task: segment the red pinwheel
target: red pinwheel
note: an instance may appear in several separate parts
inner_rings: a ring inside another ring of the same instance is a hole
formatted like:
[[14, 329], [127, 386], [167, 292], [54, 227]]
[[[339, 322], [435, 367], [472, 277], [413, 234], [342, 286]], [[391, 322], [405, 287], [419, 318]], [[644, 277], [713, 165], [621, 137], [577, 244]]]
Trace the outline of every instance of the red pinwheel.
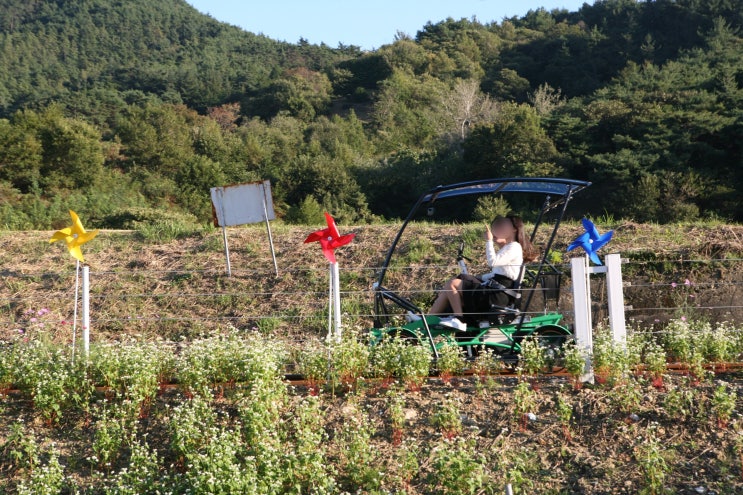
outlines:
[[355, 235], [355, 233], [343, 235], [339, 234], [335, 221], [331, 215], [326, 212], [325, 215], [328, 227], [324, 229], [314, 232], [305, 239], [304, 243], [316, 242], [320, 242], [323, 253], [330, 263], [336, 263], [336, 259], [334, 253], [335, 249], [351, 242]]

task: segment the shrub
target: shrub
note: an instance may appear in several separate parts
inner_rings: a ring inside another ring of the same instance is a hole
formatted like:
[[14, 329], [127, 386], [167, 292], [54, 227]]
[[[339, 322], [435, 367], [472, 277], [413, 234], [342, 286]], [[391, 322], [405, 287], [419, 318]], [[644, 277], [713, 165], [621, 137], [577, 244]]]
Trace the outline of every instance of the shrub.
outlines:
[[342, 341], [332, 347], [332, 366], [334, 373], [342, 383], [353, 384], [366, 372], [369, 367], [370, 361], [370, 349], [368, 344], [364, 342], [354, 333], [349, 333]]
[[332, 493], [335, 488], [334, 471], [332, 465], [326, 458], [323, 445], [327, 438], [323, 425], [323, 417], [319, 399], [310, 397], [305, 399], [298, 403], [293, 412], [292, 430], [289, 440], [293, 448], [286, 461], [287, 467], [283, 470], [286, 478], [284, 483], [285, 489], [284, 493], [295, 493], [299, 495], [305, 493], [315, 493], [319, 494]]
[[166, 493], [165, 488], [171, 484], [171, 480], [160, 472], [160, 460], [155, 452], [149, 448], [147, 443], [131, 440], [131, 452], [128, 467], [122, 468], [110, 481], [104, 492], [108, 495], [139, 495], [145, 493]]
[[430, 421], [432, 425], [440, 430], [444, 438], [450, 439], [460, 435], [462, 428], [462, 423], [460, 413], [460, 402], [457, 398], [447, 397], [439, 404], [435, 412], [431, 417]]
[[452, 342], [444, 342], [438, 349], [439, 358], [436, 362], [436, 367], [442, 379], [445, 383], [449, 382], [451, 377], [460, 373], [465, 369], [466, 365], [465, 359], [463, 354], [461, 348]]
[[345, 474], [346, 481], [350, 488], [361, 493], [372, 492], [380, 489], [382, 481], [383, 474], [378, 451], [371, 442], [375, 430], [366, 413], [361, 410], [357, 410], [345, 420], [338, 436], [341, 455], [341, 472]]
[[737, 395], [735, 391], [728, 391], [727, 384], [722, 384], [716, 387], [712, 399], [712, 411], [716, 418], [718, 427], [725, 428], [734, 413]]
[[398, 336], [386, 338], [372, 349], [372, 363], [376, 375], [388, 378], [396, 377], [413, 388], [419, 387], [429, 372], [432, 355], [428, 347], [419, 345], [411, 345]]
[[37, 341], [32, 341], [19, 347], [16, 362], [17, 366], [14, 374], [17, 378], [18, 386], [33, 399], [35, 409], [39, 412], [46, 423], [50, 425], [60, 419], [64, 410], [75, 403], [86, 403], [92, 391], [86, 376], [83, 360], [79, 360], [73, 365], [67, 349], [55, 346], [42, 344]]
[[314, 225], [323, 223], [325, 220], [323, 208], [313, 196], [308, 195], [297, 205], [291, 206], [288, 210], [285, 219], [286, 222], [291, 224]]
[[488, 479], [483, 456], [476, 451], [475, 440], [460, 438], [454, 440], [443, 440], [432, 449], [431, 456], [431, 469], [428, 479], [434, 493], [445, 495], [450, 494], [454, 495], [479, 493], [487, 484]]
[[46, 464], [35, 466], [29, 478], [20, 482], [17, 488], [18, 495], [57, 495], [62, 492], [65, 480], [63, 469], [58, 460], [58, 453], [53, 449], [49, 454]]

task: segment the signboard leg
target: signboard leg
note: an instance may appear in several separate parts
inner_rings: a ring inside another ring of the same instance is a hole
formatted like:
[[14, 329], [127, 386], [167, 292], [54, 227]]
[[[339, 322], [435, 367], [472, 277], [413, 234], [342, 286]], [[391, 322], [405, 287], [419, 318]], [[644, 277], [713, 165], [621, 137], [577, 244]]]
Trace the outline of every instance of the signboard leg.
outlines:
[[270, 227], [269, 218], [267, 209], [266, 192], [265, 185], [263, 188], [263, 200], [264, 218], [266, 225], [269, 241], [270, 248], [276, 275], [278, 277], [279, 275], [277, 263], [272, 235]]
[[226, 231], [226, 227], [222, 227], [223, 238], [225, 249], [226, 261], [226, 265], [227, 275], [231, 277], [231, 267], [229, 251], [227, 235]]

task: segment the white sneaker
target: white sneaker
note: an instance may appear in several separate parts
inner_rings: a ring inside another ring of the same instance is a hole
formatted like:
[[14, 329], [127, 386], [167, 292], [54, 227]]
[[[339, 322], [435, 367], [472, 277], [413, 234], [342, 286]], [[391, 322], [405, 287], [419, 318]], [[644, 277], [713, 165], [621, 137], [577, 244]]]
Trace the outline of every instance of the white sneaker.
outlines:
[[405, 316], [405, 318], [407, 322], [411, 322], [420, 321], [421, 317], [409, 310]]
[[451, 317], [442, 318], [439, 323], [442, 326], [449, 327], [459, 331], [466, 331], [467, 325], [456, 317], [451, 316]]

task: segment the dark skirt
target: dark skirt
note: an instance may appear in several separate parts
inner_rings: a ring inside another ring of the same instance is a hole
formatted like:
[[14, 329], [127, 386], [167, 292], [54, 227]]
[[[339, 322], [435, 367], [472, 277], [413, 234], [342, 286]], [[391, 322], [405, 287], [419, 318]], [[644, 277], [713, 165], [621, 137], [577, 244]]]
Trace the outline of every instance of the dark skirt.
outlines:
[[[481, 315], [489, 314], [493, 303], [504, 307], [511, 303], [509, 296], [502, 292], [482, 287], [483, 281], [478, 277], [468, 274], [463, 274], [456, 277], [463, 281], [461, 286], [463, 305], [463, 310], [467, 319], [478, 319]], [[495, 275], [493, 279], [507, 288], [513, 288], [515, 283], [514, 281], [507, 277], [499, 275]]]

